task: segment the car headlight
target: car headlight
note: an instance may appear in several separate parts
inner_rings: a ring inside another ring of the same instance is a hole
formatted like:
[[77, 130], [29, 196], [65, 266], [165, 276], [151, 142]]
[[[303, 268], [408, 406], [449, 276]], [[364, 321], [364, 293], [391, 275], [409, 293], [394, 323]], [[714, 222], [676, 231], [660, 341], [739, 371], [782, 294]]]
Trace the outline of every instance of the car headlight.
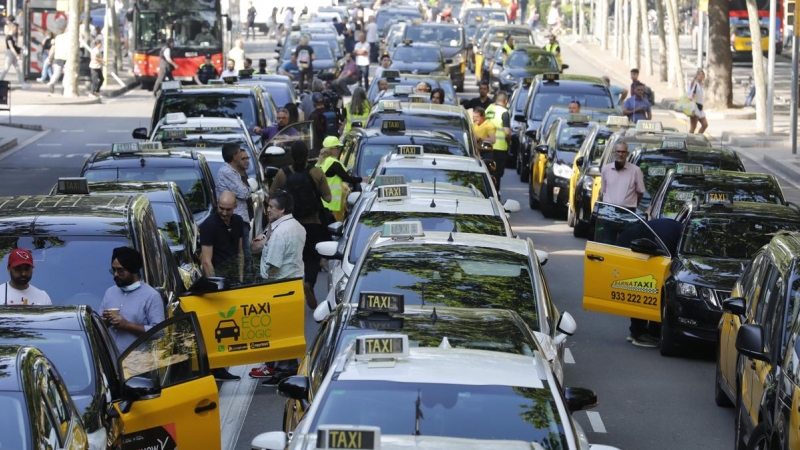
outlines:
[[506, 81], [514, 81], [514, 77], [510, 73], [506, 73], [502, 78]]
[[459, 53], [452, 57], [452, 64], [455, 65], [460, 65], [463, 61], [464, 59], [462, 54], [460, 53]]
[[500, 71], [501, 70], [497, 67], [493, 67], [491, 73], [496, 76], [499, 75]]
[[348, 279], [347, 275], [342, 277], [337, 284], [335, 288], [335, 300], [337, 304], [342, 303], [344, 294], [347, 285]]
[[705, 287], [700, 287], [700, 296], [709, 304], [713, 306], [719, 307], [720, 306], [717, 300], [716, 296], [714, 292], [711, 288]]
[[682, 282], [678, 282], [676, 286], [678, 295], [686, 297], [697, 297], [697, 291], [694, 285], [692, 284]]
[[573, 172], [572, 167], [565, 164], [556, 163], [553, 167], [553, 172], [556, 177], [564, 178], [568, 179], [572, 177]]
[[593, 189], [594, 183], [594, 179], [592, 178], [586, 178], [583, 183], [583, 189], [588, 191], [592, 191]]

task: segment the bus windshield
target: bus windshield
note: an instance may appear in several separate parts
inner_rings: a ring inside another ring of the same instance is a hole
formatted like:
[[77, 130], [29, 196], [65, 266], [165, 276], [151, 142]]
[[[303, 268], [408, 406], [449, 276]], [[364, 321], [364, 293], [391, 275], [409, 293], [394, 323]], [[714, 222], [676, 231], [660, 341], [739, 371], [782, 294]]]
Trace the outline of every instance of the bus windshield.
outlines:
[[197, 0], [191, 9], [180, 7], [181, 3], [169, 2], [162, 0], [156, 0], [141, 4], [136, 20], [136, 47], [141, 48], [156, 48], [162, 45], [160, 41], [172, 37], [175, 41], [175, 47], [205, 49], [221, 47], [222, 43], [220, 29], [218, 5], [212, 0]]

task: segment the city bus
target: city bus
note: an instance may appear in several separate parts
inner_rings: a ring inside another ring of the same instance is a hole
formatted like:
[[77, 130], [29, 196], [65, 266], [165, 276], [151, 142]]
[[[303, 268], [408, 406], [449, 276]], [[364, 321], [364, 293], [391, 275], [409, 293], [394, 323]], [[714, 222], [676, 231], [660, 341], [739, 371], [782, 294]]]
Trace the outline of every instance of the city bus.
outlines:
[[171, 51], [171, 56], [178, 66], [172, 73], [174, 79], [184, 82], [192, 81], [199, 65], [203, 63], [206, 55], [210, 55], [212, 62], [220, 73], [224, 67], [224, 56], [223, 33], [225, 27], [220, 7], [220, 0], [138, 0], [131, 15], [132, 24], [130, 40], [133, 57], [133, 69], [135, 78], [146, 88], [151, 89], [158, 75], [160, 54], [168, 38], [173, 38], [176, 44]]
[[[730, 8], [729, 17], [731, 26], [741, 24], [749, 24], [746, 0], [729, 0]], [[776, 25], [775, 48], [776, 53], [780, 54], [783, 49], [784, 17], [784, 9], [783, 0], [777, 0], [776, 11]], [[762, 26], [769, 27], [769, 10], [770, 0], [756, 0], [758, 11], [759, 20]]]

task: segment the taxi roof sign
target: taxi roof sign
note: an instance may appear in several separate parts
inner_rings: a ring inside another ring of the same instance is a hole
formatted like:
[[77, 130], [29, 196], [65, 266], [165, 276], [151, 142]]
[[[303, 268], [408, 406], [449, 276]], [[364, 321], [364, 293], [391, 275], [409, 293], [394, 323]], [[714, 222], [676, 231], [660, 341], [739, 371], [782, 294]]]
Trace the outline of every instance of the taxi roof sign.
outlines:
[[405, 177], [402, 175], [376, 175], [374, 182], [374, 186], [377, 187], [391, 185], [405, 185], [406, 183]]
[[410, 102], [413, 103], [430, 103], [430, 99], [431, 98], [426, 95], [422, 94], [412, 94], [408, 96]]
[[402, 106], [400, 100], [381, 100], [379, 106], [380, 104], [380, 108], [384, 111], [399, 111]]
[[355, 352], [355, 357], [356, 361], [367, 361], [371, 362], [390, 361], [409, 356], [409, 341], [407, 335], [397, 334], [383, 334], [381, 335], [364, 335], [356, 337]]
[[550, 72], [542, 74], [543, 80], [548, 81], [557, 81], [561, 78], [560, 77], [559, 73], [555, 72]]
[[589, 123], [591, 119], [588, 115], [584, 114], [577, 114], [573, 113], [567, 115], [567, 123]]
[[733, 203], [733, 197], [730, 192], [712, 191], [705, 194], [705, 203], [713, 205], [724, 205]]
[[532, 84], [534, 78], [528, 77], [522, 79], [522, 84], [524, 85], [528, 85]]
[[351, 449], [374, 450], [380, 449], [380, 428], [376, 426], [356, 425], [319, 425], [317, 428], [317, 449]]
[[703, 176], [704, 172], [703, 164], [678, 163], [677, 163], [676, 166], [676, 174], [683, 176]]
[[659, 148], [667, 150], [686, 150], [687, 148], [686, 139], [663, 139]]
[[662, 124], [660, 121], [644, 120], [639, 120], [636, 124], [636, 130], [643, 131], [647, 131], [662, 132], [663, 130]]
[[381, 132], [390, 132], [405, 131], [405, 121], [401, 119], [385, 119], [381, 121]]
[[182, 87], [180, 81], [174, 80], [172, 81], [166, 81], [161, 84], [161, 88], [163, 91], [174, 90], [178, 90]]
[[381, 237], [396, 238], [411, 238], [424, 236], [423, 227], [421, 221], [403, 221], [401, 222], [386, 222], [383, 224], [383, 228], [381, 232]]
[[183, 129], [172, 129], [170, 130], [162, 130], [161, 135], [162, 139], [187, 139], [187, 130]]
[[624, 116], [610, 116], [607, 118], [606, 125], [609, 126], [628, 126], [630, 123], [628, 117]]
[[139, 150], [140, 152], [149, 151], [159, 151], [163, 150], [162, 142], [158, 141], [151, 141], [147, 142], [142, 142], [138, 143]]
[[164, 123], [168, 125], [177, 124], [184, 124], [188, 122], [187, 116], [182, 112], [177, 112], [173, 113], [167, 113], [164, 119]]
[[397, 154], [402, 156], [413, 157], [424, 156], [424, 147], [421, 145], [397, 145]]
[[126, 143], [113, 143], [112, 146], [111, 152], [120, 154], [121, 153], [135, 153], [139, 152], [139, 142], [128, 142]]
[[411, 95], [413, 92], [413, 88], [412, 86], [402, 85], [396, 85], [393, 90], [395, 95]]
[[225, 83], [228, 84], [232, 84], [238, 81], [239, 76], [227, 76], [222, 78]]
[[88, 183], [86, 177], [63, 177], [58, 179], [56, 194], [73, 195], [89, 194]]
[[400, 294], [381, 292], [361, 292], [359, 295], [358, 310], [373, 313], [404, 313], [404, 295]]
[[408, 198], [408, 185], [386, 185], [378, 187], [378, 201], [394, 201], [406, 199]]
[[402, 73], [398, 70], [384, 70], [382, 73], [382, 77], [386, 79], [387, 81], [390, 80], [396, 80], [400, 78]]

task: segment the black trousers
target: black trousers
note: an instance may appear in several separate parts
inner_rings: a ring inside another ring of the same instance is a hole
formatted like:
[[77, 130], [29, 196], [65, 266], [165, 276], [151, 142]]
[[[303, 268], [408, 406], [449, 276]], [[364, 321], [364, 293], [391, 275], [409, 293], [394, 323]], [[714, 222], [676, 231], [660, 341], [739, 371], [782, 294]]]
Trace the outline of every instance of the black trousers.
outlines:
[[645, 320], [632, 318], [630, 319], [631, 323], [629, 329], [631, 336], [637, 338], [648, 333], [657, 338], [660, 334], [660, 324], [656, 322], [650, 322]]
[[508, 154], [507, 150], [499, 151], [501, 150], [493, 150], [493, 157], [496, 166], [494, 174], [497, 182], [497, 188], [499, 192], [501, 182], [501, 178], [503, 177], [505, 170], [506, 162]]
[[316, 283], [318, 274], [321, 268], [320, 263], [321, 258], [316, 251], [316, 244], [330, 239], [327, 229], [324, 225], [318, 224], [306, 224], [302, 224], [306, 232], [306, 240], [303, 252], [304, 274], [304, 282], [309, 283], [312, 289]]
[[299, 71], [298, 82], [298, 88], [300, 92], [305, 90], [306, 83], [308, 83], [308, 87], [310, 90], [313, 79], [313, 69], [303, 69]]
[[92, 84], [91, 91], [93, 94], [97, 94], [105, 80], [103, 74], [102, 68], [98, 69], [93, 68], [91, 71], [91, 82]]

